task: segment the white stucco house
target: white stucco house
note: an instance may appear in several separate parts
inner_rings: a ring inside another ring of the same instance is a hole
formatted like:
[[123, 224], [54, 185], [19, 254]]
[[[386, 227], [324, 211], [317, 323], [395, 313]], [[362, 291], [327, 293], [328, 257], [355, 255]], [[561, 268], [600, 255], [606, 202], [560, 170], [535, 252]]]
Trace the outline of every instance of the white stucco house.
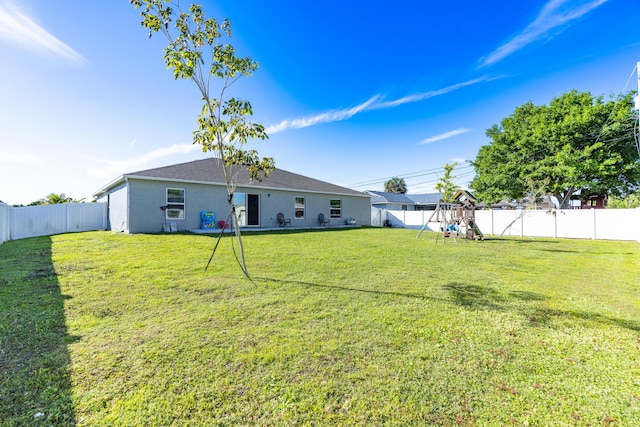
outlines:
[[[178, 232], [203, 228], [203, 217], [214, 220], [215, 227], [220, 227], [220, 221], [226, 221], [230, 211], [227, 192], [218, 158], [209, 158], [189, 162], [124, 174], [106, 185], [93, 195], [97, 201], [108, 203], [108, 229], [130, 233], [151, 233], [160, 232], [170, 223]], [[286, 226], [297, 227], [314, 227], [319, 225], [318, 214], [322, 213], [330, 225], [345, 225], [350, 218], [358, 225], [371, 225], [371, 195], [280, 169], [273, 170], [262, 182], [251, 180], [247, 171], [238, 166], [236, 181], [238, 185], [233, 196], [233, 202], [240, 217], [240, 226], [248, 228], [269, 228], [278, 227], [277, 214], [281, 213], [291, 222]]]

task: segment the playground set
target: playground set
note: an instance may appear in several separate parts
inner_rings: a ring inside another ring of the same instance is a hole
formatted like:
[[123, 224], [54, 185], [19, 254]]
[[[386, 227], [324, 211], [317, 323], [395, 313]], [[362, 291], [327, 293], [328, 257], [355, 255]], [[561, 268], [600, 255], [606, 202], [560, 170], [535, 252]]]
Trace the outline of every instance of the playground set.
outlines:
[[475, 211], [477, 199], [469, 192], [465, 190], [458, 190], [453, 196], [449, 202], [439, 202], [434, 212], [424, 224], [422, 228], [416, 237], [418, 239], [431, 222], [438, 223], [438, 238], [442, 232], [442, 239], [444, 244], [445, 237], [451, 237], [457, 244], [457, 237], [461, 236], [469, 240], [483, 240], [483, 235], [475, 222]]

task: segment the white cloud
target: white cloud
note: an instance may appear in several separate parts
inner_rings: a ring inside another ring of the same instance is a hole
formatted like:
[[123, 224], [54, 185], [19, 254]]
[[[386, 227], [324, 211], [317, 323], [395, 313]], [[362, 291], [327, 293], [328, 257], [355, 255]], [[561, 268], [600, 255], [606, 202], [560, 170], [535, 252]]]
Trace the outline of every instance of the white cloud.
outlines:
[[545, 5], [536, 19], [523, 30], [509, 41], [496, 49], [486, 57], [481, 59], [480, 67], [485, 67], [493, 64], [518, 51], [525, 47], [531, 43], [550, 35], [551, 31], [570, 22], [580, 18], [594, 9], [608, 1], [609, 0], [593, 0], [589, 1], [579, 0], [550, 0]]
[[266, 130], [267, 134], [277, 133], [289, 129], [295, 129], [307, 127], [322, 123], [326, 123], [345, 120], [350, 118], [357, 114], [370, 108], [370, 106], [379, 98], [378, 94], [365, 102], [354, 107], [347, 109], [333, 110], [310, 117], [291, 120], [286, 120], [276, 125], [269, 126]]
[[372, 106], [370, 109], [378, 109], [391, 108], [410, 103], [417, 102], [441, 95], [449, 93], [467, 86], [483, 82], [485, 82], [495, 79], [486, 75], [474, 79], [452, 85], [441, 89], [413, 94], [391, 101], [381, 102]]
[[391, 101], [382, 101], [382, 95], [375, 95], [368, 100], [354, 107], [347, 109], [333, 110], [310, 117], [283, 121], [278, 124], [269, 126], [266, 130], [267, 134], [272, 134], [284, 131], [290, 129], [296, 129], [311, 126], [322, 123], [327, 123], [349, 119], [354, 116], [365, 111], [393, 108], [410, 103], [417, 102], [441, 95], [475, 84], [496, 79], [486, 75], [481, 77], [452, 85], [438, 90], [416, 93]]
[[470, 131], [469, 129], [461, 128], [450, 131], [434, 136], [425, 139], [420, 142], [421, 145], [435, 142], [454, 137], [455, 136], [466, 133]]
[[37, 156], [30, 153], [22, 152], [12, 152], [4, 150], [0, 150], [0, 163], [13, 164], [11, 165], [19, 164], [23, 165], [40, 164], [45, 163], [45, 158]]
[[51, 34], [18, 9], [10, 0], [0, 1], [0, 39], [4, 39], [21, 47], [37, 53], [50, 55], [62, 58], [76, 64], [82, 64], [86, 62], [85, 58], [69, 46]]
[[175, 144], [168, 147], [165, 147], [154, 150], [137, 157], [119, 160], [112, 160], [106, 161], [101, 159], [96, 161], [104, 164], [104, 167], [88, 168], [88, 174], [94, 177], [102, 178], [106, 179], [110, 178], [114, 178], [120, 175], [149, 167], [155, 161], [159, 159], [170, 157], [182, 154], [188, 154], [201, 149], [201, 146], [196, 144]]

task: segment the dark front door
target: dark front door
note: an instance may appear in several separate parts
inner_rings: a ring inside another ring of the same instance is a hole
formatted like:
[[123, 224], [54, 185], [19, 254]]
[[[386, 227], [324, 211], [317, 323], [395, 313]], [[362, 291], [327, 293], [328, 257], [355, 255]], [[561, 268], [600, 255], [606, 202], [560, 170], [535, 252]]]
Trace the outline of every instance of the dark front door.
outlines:
[[259, 195], [255, 194], [247, 194], [246, 208], [247, 210], [247, 226], [260, 226], [259, 219], [260, 218], [259, 211]]

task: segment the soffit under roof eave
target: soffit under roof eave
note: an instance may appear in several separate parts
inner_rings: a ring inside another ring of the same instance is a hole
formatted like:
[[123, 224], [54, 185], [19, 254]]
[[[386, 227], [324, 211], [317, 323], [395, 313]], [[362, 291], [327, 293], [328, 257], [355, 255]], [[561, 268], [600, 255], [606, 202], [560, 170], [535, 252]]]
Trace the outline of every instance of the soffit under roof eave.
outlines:
[[[275, 187], [267, 186], [260, 186], [248, 184], [239, 184], [236, 188], [246, 188], [263, 190], [278, 191], [301, 192], [317, 194], [342, 195], [356, 197], [370, 198], [373, 196], [363, 193], [355, 194], [340, 192], [336, 192], [290, 188]], [[170, 178], [154, 177], [135, 175], [124, 175], [123, 183], [127, 179], [133, 179], [153, 181], [169, 181], [174, 182], [207, 185], [225, 187], [225, 184], [208, 181], [194, 180]], [[109, 186], [104, 187], [108, 188]]]
[[107, 184], [94, 193], [91, 196], [97, 199], [107, 193], [113, 188], [127, 181], [127, 177], [126, 175], [122, 175]]

